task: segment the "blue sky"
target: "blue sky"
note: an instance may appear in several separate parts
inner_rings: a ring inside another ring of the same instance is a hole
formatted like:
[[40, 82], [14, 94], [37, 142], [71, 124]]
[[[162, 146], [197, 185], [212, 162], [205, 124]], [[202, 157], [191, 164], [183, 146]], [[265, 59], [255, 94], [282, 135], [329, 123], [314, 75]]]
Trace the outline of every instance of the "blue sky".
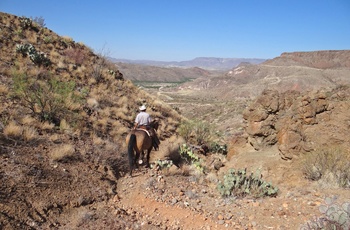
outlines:
[[20, 16], [33, 17], [43, 17], [47, 27], [62, 36], [69, 36], [77, 42], [82, 42], [98, 52], [102, 51], [116, 58], [157, 60], [168, 61], [179, 61], [190, 60], [196, 57], [249, 58], [273, 58], [279, 56], [283, 52], [350, 49], [350, 0], [344, 0], [108, 0], [91, 1], [89, 0], [0, 0], [0, 11]]

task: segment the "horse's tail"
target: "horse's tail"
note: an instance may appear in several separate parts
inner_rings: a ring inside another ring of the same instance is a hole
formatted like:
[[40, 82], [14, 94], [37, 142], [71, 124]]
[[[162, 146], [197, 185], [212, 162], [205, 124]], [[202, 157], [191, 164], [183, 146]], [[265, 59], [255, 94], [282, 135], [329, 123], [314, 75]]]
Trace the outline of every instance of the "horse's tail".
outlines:
[[128, 145], [128, 156], [130, 171], [130, 176], [132, 175], [132, 171], [134, 166], [134, 147], [136, 144], [136, 136], [135, 134], [131, 134]]

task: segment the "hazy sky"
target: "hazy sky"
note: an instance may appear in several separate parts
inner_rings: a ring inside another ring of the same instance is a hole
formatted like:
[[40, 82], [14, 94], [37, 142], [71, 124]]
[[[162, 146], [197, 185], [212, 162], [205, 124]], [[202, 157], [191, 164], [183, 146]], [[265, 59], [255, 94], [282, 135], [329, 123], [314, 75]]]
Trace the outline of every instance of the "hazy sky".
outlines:
[[350, 49], [350, 0], [344, 0], [98, 0], [0, 0], [0, 11], [20, 16], [33, 17], [43, 17], [47, 27], [60, 35], [69, 36], [77, 42], [82, 42], [97, 51], [103, 50], [113, 57], [117, 58], [174, 61], [190, 60], [196, 57], [249, 58], [274, 58], [284, 52], [326, 50], [335, 50]]

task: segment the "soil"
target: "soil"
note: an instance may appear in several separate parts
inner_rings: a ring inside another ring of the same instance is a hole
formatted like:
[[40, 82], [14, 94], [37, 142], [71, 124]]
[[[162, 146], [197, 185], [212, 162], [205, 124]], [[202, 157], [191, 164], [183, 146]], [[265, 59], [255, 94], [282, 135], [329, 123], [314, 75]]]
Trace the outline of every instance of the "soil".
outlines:
[[[276, 148], [258, 152], [247, 147], [244, 154], [234, 155], [228, 161], [224, 156], [215, 154], [200, 157], [207, 162], [213, 162], [213, 159], [222, 159], [222, 167], [217, 171], [213, 170], [207, 175], [201, 174], [192, 169], [185, 170], [187, 166], [179, 168], [174, 166], [167, 170], [148, 169], [142, 166], [135, 170], [132, 177], [129, 176], [125, 156], [111, 153], [95, 157], [88, 150], [78, 158], [58, 163], [48, 163], [44, 153], [45, 149], [33, 152], [33, 147], [22, 147], [22, 151], [18, 152], [11, 148], [2, 149], [1, 160], [3, 166], [0, 170], [1, 187], [0, 200], [0, 229], [145, 229], [298, 229], [301, 224], [320, 214], [318, 207], [328, 196], [337, 195], [340, 202], [349, 197], [349, 191], [340, 189], [328, 189], [304, 179], [298, 167], [298, 163], [280, 160]], [[229, 168], [242, 169], [248, 167], [247, 171], [260, 169], [264, 179], [279, 188], [278, 197], [257, 199], [249, 198], [221, 197], [216, 187], [218, 182]], [[157, 159], [162, 149], [153, 153], [153, 160]], [[166, 148], [165, 142], [160, 148]]]

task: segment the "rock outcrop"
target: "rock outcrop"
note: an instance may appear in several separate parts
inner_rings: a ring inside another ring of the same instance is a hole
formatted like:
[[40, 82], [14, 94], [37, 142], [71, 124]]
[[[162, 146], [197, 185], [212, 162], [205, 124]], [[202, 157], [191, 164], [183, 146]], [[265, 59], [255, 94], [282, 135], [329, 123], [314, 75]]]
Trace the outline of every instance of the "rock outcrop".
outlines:
[[331, 91], [324, 91], [322, 90], [303, 93], [296, 91], [287, 91], [282, 93], [275, 90], [264, 90], [260, 97], [243, 112], [243, 117], [246, 122], [246, 131], [248, 135], [248, 141], [257, 151], [268, 146], [277, 145], [282, 159], [290, 159], [303, 153], [327, 146], [336, 145], [349, 145], [350, 139], [348, 133], [350, 126], [350, 91], [349, 87], [341, 86]]

